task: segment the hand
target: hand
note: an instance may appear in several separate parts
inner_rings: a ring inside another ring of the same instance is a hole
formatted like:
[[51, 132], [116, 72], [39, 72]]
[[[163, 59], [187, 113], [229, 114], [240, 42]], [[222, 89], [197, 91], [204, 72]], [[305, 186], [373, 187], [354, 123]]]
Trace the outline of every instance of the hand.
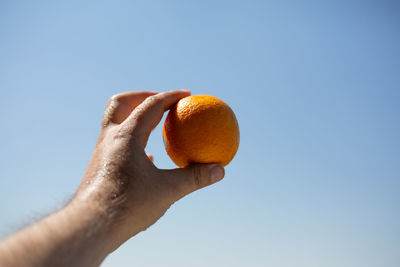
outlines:
[[182, 98], [191, 94], [188, 90], [178, 90], [158, 94], [154, 92], [135, 92], [123, 93], [112, 97], [108, 102], [102, 121], [102, 129], [91, 160], [73, 201], [74, 206], [83, 203], [90, 203], [91, 208], [101, 211], [108, 226], [110, 250], [114, 250], [125, 241], [137, 233], [146, 229], [160, 218], [173, 203], [189, 193], [222, 179], [224, 175], [224, 169], [216, 164], [196, 164], [186, 168], [170, 170], [162, 170], [157, 168], [144, 152], [150, 133], [160, 121], [165, 111]]
[[133, 92], [116, 95], [109, 100], [103, 118], [101, 132], [92, 157], [79, 187], [72, 201], [63, 209], [22, 230], [0, 242], [0, 266], [20, 266], [98, 266], [106, 256], [131, 237], [147, 228], [159, 219], [173, 203], [189, 193], [222, 179], [224, 175], [224, 169], [216, 164], [196, 164], [183, 169], [163, 170], [157, 169], [144, 151], [147, 141], [152, 130], [160, 121], [164, 112], [180, 99], [191, 94], [186, 89], [157, 94], [153, 92]]

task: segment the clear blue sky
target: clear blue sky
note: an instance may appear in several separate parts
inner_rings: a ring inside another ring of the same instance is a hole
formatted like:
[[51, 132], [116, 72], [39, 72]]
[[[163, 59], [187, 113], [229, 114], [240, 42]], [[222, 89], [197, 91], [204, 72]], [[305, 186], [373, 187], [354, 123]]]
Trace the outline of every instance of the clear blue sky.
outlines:
[[[225, 179], [216, 185], [197, 192], [177, 203], [157, 224], [128, 242], [106, 260], [103, 266], [199, 266], [350, 267], [399, 267], [400, 261], [400, 5], [393, 1], [161, 1], [0, 1], [0, 8], [0, 178], [0, 235], [5, 235], [59, 207], [73, 194], [85, 169], [98, 135], [101, 116], [108, 97], [119, 92], [133, 90], [165, 90], [187, 88], [194, 94], [212, 94], [226, 101], [236, 113], [241, 131], [241, 142], [237, 156], [227, 168]], [[174, 168], [163, 147], [159, 126], [153, 133], [146, 151], [154, 154], [156, 165], [162, 168]]]

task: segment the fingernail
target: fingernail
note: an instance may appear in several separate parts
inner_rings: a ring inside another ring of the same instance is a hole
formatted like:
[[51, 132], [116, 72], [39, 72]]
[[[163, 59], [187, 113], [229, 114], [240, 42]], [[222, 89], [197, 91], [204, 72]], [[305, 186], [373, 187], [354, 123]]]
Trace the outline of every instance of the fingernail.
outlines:
[[211, 177], [211, 182], [214, 183], [220, 180], [224, 177], [224, 170], [221, 166], [217, 165], [213, 166], [210, 171]]

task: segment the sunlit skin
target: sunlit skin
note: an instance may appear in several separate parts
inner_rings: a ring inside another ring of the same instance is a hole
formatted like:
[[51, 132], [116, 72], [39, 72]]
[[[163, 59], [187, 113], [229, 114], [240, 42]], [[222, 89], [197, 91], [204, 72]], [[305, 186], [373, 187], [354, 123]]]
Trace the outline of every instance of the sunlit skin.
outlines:
[[72, 201], [64, 208], [36, 223], [7, 238], [0, 243], [0, 266], [98, 266], [106, 256], [131, 237], [146, 229], [158, 220], [174, 202], [194, 191], [216, 182], [224, 177], [224, 169], [217, 164], [197, 164], [184, 168], [169, 170], [158, 169], [153, 163], [151, 155], [147, 155], [144, 150], [151, 132], [160, 121], [164, 113], [181, 98], [191, 95], [189, 90], [177, 90], [163, 93], [149, 92], [128, 92], [111, 97], [104, 113], [100, 135], [86, 171]]

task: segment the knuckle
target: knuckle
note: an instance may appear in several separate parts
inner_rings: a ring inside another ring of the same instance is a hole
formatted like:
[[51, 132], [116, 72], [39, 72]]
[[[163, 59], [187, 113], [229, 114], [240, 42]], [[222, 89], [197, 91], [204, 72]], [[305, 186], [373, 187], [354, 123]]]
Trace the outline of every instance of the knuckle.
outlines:
[[199, 188], [203, 186], [202, 177], [202, 172], [200, 168], [196, 166], [192, 168], [192, 172], [193, 182], [195, 186], [195, 187]]
[[155, 96], [149, 96], [151, 97], [147, 97], [142, 103], [142, 104], [137, 107], [136, 108], [134, 112], [135, 114], [134, 113], [135, 120], [140, 121], [144, 119], [145, 119], [146, 115], [148, 112], [161, 104], [161, 101], [159, 97]]
[[108, 125], [112, 120], [113, 114], [115, 110], [118, 105], [119, 101], [119, 96], [117, 95], [113, 95], [112, 98], [111, 96], [107, 102], [105, 110], [103, 115], [102, 122], [102, 126], [104, 127]]
[[147, 110], [152, 107], [155, 101], [154, 96], [149, 96], [151, 97], [148, 97], [138, 106], [135, 108], [136, 119], [137, 117], [138, 119], [144, 116]]
[[158, 96], [160, 95], [154, 95], [149, 97], [144, 100], [148, 102], [146, 103], [151, 106], [157, 106], [161, 104], [162, 104], [162, 99]]
[[121, 99], [122, 95], [120, 92], [119, 94], [115, 94], [110, 97], [109, 100], [110, 101], [119, 101]]
[[107, 102], [107, 108], [111, 106], [115, 105], [116, 102], [118, 102], [118, 95], [114, 95], [110, 97]]
[[146, 109], [144, 107], [140, 106], [139, 106], [134, 110], [133, 117], [133, 121], [135, 122], [135, 126], [137, 126], [137, 124], [140, 124], [142, 120], [144, 120], [146, 113]]
[[111, 115], [112, 113], [118, 105], [119, 101], [119, 99], [117, 95], [113, 95], [115, 96], [110, 97], [106, 105], [105, 114]]

